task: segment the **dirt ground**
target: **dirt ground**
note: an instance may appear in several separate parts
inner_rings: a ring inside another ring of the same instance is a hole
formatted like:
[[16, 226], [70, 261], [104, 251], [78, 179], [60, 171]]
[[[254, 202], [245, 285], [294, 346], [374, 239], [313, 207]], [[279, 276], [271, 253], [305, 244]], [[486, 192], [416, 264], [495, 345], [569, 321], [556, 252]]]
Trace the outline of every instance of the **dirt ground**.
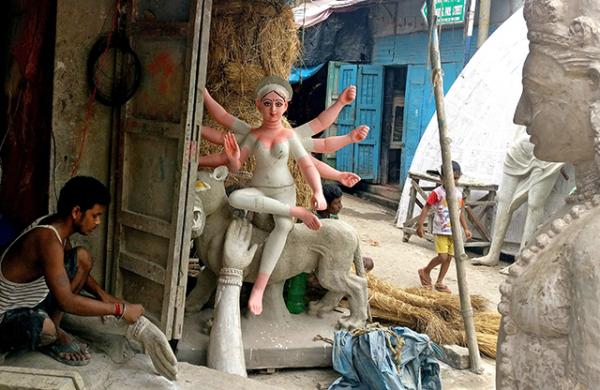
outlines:
[[[340, 214], [340, 218], [355, 227], [361, 238], [363, 256], [371, 256], [375, 262], [374, 275], [400, 287], [415, 287], [419, 285], [417, 270], [425, 265], [435, 254], [432, 243], [414, 236], [406, 243], [402, 242], [402, 231], [394, 226], [394, 212], [367, 201], [344, 193], [343, 204], [344, 208]], [[281, 370], [272, 374], [262, 373], [250, 374], [251, 378], [285, 389], [318, 389], [325, 388], [340, 375], [331, 369], [310, 369], [308, 370]], [[484, 358], [482, 364], [484, 371], [480, 376], [468, 370], [455, 370], [442, 363], [442, 380], [445, 390], [474, 389], [481, 390], [494, 389], [495, 360]], [[477, 267], [466, 264], [469, 293], [478, 294], [490, 300], [490, 309], [495, 309], [500, 299], [498, 287], [505, 277], [498, 272], [505, 264], [501, 263], [498, 267]], [[445, 280], [453, 293], [458, 293], [455, 268], [453, 263]], [[438, 274], [436, 269], [432, 274], [433, 279]]]

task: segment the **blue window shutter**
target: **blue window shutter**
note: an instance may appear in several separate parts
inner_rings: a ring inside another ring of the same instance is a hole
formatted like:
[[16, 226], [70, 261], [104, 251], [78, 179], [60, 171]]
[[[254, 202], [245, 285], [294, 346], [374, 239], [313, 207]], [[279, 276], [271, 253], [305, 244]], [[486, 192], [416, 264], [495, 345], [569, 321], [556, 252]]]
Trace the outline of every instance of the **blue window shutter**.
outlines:
[[[344, 135], [348, 133], [354, 128], [356, 107], [356, 99], [352, 104], [348, 105], [343, 109], [338, 117], [337, 126], [337, 135]], [[343, 171], [354, 171], [354, 145], [351, 144], [343, 148], [336, 153], [336, 169]], [[339, 69], [339, 94], [347, 87], [351, 85], [357, 85], [357, 65], [351, 64], [342, 64]]]
[[404, 143], [401, 155], [401, 183], [404, 183], [408, 175], [408, 172], [421, 136], [421, 126], [424, 98], [426, 78], [426, 66], [421, 64], [419, 65], [409, 65], [407, 71], [407, 77], [405, 95], [404, 122], [403, 137]]
[[354, 144], [354, 170], [363, 180], [378, 181], [381, 141], [381, 137], [383, 97], [383, 67], [376, 65], [358, 65], [358, 78], [356, 108], [356, 115], [354, 127], [365, 124], [370, 127], [369, 134], [367, 138], [359, 143]]

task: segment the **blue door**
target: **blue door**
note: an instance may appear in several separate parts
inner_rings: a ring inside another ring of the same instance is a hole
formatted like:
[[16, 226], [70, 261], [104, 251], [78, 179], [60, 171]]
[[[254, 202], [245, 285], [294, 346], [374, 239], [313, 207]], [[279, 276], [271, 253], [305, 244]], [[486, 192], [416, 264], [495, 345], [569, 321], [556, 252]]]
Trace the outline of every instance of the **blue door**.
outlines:
[[[430, 70], [426, 69], [424, 92], [423, 105], [420, 129], [420, 134], [419, 138], [421, 137], [435, 114], [436, 109], [433, 88], [430, 77]], [[462, 70], [462, 63], [443, 63], [442, 65], [444, 89], [444, 95], [447, 93]]]
[[404, 183], [407, 177], [409, 168], [412, 161], [421, 136], [421, 126], [426, 77], [426, 69], [425, 65], [409, 65], [407, 69], [407, 76], [405, 98], [403, 140], [404, 142], [401, 155], [400, 183]]
[[370, 130], [367, 138], [359, 143], [353, 145], [354, 149], [355, 161], [354, 170], [363, 180], [377, 181], [379, 170], [381, 135], [381, 127], [383, 100], [383, 67], [374, 65], [359, 65], [358, 70], [358, 81], [357, 90], [355, 127], [363, 124], [369, 126]]
[[383, 67], [372, 65], [352, 65], [348, 64], [340, 66], [339, 85], [339, 92], [350, 85], [357, 85], [357, 99], [350, 105], [345, 107], [339, 115], [337, 125], [337, 134], [342, 135], [346, 134], [356, 127], [363, 124], [370, 127], [369, 137], [359, 143], [349, 145], [339, 151], [336, 156], [336, 168], [341, 171], [351, 171], [360, 175], [363, 180], [378, 181], [381, 138], [381, 125], [383, 90]]
[[[419, 65], [409, 65], [408, 67], [406, 87], [403, 137], [404, 143], [401, 156], [401, 169], [400, 182], [404, 183], [408, 175], [408, 172], [421, 138], [436, 110], [434, 94], [430, 76], [430, 69], [425, 65]], [[446, 94], [460, 73], [462, 67], [462, 63], [442, 63], [444, 87], [444, 93]]]
[[[343, 109], [338, 117], [337, 126], [337, 135], [342, 135], [347, 134], [354, 128], [356, 107], [357, 102], [356, 100]], [[346, 88], [351, 85], [357, 85], [357, 65], [349, 64], [344, 64], [339, 67], [339, 94]], [[349, 145], [336, 152], [336, 169], [343, 171], [350, 171], [354, 172], [354, 149], [353, 145]]]

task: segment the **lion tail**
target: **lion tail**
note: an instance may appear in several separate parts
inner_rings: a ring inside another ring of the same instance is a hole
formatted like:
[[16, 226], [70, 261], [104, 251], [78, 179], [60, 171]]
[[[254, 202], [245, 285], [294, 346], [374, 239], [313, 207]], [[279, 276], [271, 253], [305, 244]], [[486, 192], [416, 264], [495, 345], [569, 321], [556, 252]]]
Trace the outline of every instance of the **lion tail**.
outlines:
[[361, 277], [366, 278], [366, 272], [365, 270], [361, 252], [360, 245], [360, 240], [357, 240], [356, 247], [356, 248], [354, 252], [354, 256], [353, 261], [356, 272], [357, 275]]

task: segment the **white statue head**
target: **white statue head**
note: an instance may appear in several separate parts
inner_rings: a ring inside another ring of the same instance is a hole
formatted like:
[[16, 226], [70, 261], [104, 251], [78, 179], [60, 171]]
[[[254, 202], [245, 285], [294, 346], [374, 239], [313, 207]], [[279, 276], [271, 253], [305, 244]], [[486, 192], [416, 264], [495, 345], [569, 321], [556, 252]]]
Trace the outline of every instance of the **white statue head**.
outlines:
[[526, 126], [534, 146], [534, 154], [540, 159], [547, 161], [556, 161], [579, 162], [597, 159], [600, 154], [600, 0], [525, 0], [524, 13], [529, 32], [530, 50], [523, 69], [523, 92], [515, 113], [514, 123]]

